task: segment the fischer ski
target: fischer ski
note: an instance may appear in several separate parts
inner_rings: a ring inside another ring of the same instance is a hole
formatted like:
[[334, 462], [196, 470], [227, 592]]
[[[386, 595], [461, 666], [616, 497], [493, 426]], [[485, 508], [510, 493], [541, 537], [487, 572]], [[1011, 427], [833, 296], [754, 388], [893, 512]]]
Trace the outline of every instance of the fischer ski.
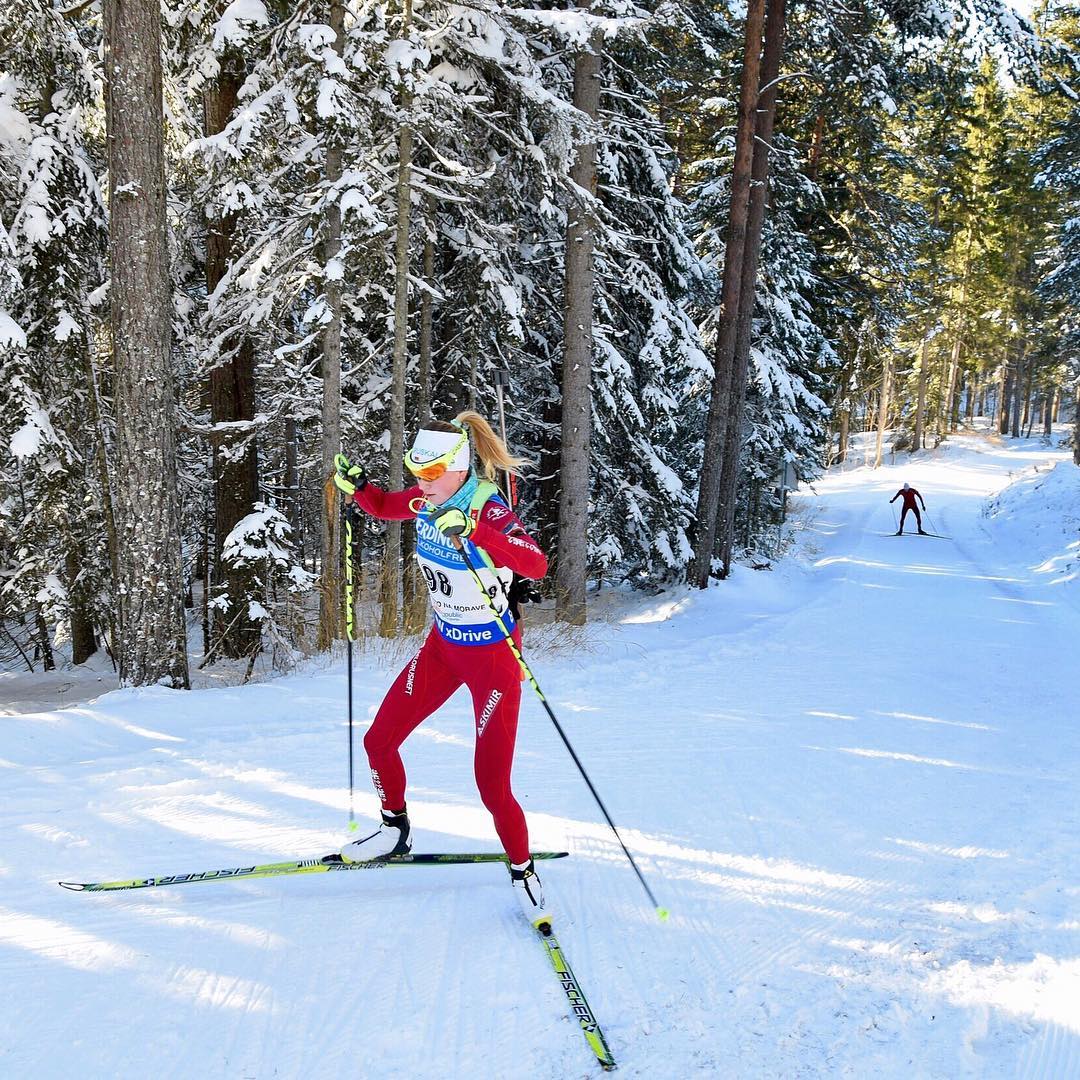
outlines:
[[[508, 862], [504, 853], [420, 853], [387, 857], [365, 862], [348, 863], [335, 853], [321, 858], [262, 864], [157, 877], [92, 883], [58, 882], [62, 887], [74, 891], [92, 892], [125, 890], [176, 885], [195, 882], [262, 878], [276, 876], [357, 870], [375, 870], [390, 867], [471, 864]], [[537, 852], [532, 857], [538, 861], [567, 857], [568, 852]]]
[[571, 1013], [578, 1022], [585, 1038], [599, 1063], [605, 1071], [614, 1071], [617, 1066], [604, 1035], [552, 929], [550, 921], [539, 921], [534, 927], [546, 950], [568, 1000]]

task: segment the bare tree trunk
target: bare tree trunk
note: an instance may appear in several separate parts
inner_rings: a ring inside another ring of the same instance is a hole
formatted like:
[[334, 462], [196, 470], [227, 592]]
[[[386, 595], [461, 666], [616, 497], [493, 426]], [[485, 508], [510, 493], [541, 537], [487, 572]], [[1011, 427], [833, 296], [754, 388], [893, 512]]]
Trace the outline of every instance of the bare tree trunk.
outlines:
[[850, 408], [846, 407], [840, 411], [840, 421], [838, 443], [838, 451], [835, 459], [837, 463], [842, 463], [846, 460], [849, 438], [849, 433], [851, 413]]
[[[116, 615], [119, 580], [119, 556], [113, 497], [105, 430], [102, 420], [97, 375], [92, 336], [89, 330], [92, 324], [88, 303], [83, 304], [84, 347], [82, 351], [84, 373], [86, 380], [88, 405], [93, 434], [95, 465], [102, 494], [103, 514], [107, 538], [110, 572], [110, 623], [107, 629], [107, 650], [114, 659], [118, 652]], [[107, 628], [102, 627], [103, 634]]]
[[958, 420], [959, 400], [957, 395], [960, 364], [961, 341], [957, 339], [954, 343], [948, 369], [948, 382], [941, 412], [942, 420], [942, 435], [958, 427]]
[[928, 358], [930, 326], [931, 316], [928, 314], [920, 351], [916, 415], [913, 440], [911, 452], [914, 453], [924, 448]]
[[[399, 131], [398, 146], [398, 169], [396, 187], [395, 304], [390, 421], [389, 460], [389, 490], [402, 488], [403, 470], [409, 288], [409, 243], [413, 131], [406, 120]], [[398, 634], [401, 581], [401, 522], [394, 521], [386, 523], [384, 560], [381, 578], [381, 612], [379, 632], [382, 637], [394, 637]], [[411, 0], [405, 0], [403, 12], [403, 35], [411, 25], [412, 9]], [[412, 101], [411, 94], [402, 88], [400, 99], [401, 113], [407, 117]]]
[[98, 650], [94, 626], [91, 601], [85, 584], [80, 578], [81, 568], [80, 545], [69, 528], [65, 540], [67, 546], [65, 568], [66, 568], [70, 631], [72, 648], [72, 663], [76, 665], [82, 664]]
[[728, 403], [722, 459], [720, 502], [723, 516], [720, 525], [719, 543], [724, 579], [729, 575], [734, 543], [734, 522], [743, 437], [744, 414], [757, 275], [768, 190], [769, 154], [772, 142], [777, 98], [777, 81], [783, 48], [785, 21], [785, 0], [768, 0], [760, 75], [762, 89], [757, 102], [754, 148], [734, 354], [732, 383]]
[[35, 602], [33, 606], [34, 616], [34, 631], [37, 650], [41, 654], [43, 665], [43, 670], [47, 672], [55, 670], [55, 660], [51, 644], [48, 627], [39, 603]]
[[435, 251], [436, 225], [433, 202], [431, 195], [425, 195], [425, 233], [423, 249], [423, 278], [428, 287], [420, 297], [420, 330], [418, 363], [417, 422], [421, 426], [431, 420], [433, 319], [434, 298], [431, 290], [435, 288]]
[[211, 590], [211, 507], [205, 506], [201, 534], [201, 547], [200, 562], [202, 570], [202, 593], [201, 618], [202, 646], [204, 661], [212, 655], [210, 594]]
[[[334, 458], [341, 449], [342, 435], [340, 402], [341, 392], [342, 293], [340, 271], [335, 264], [341, 248], [341, 213], [339, 199], [329, 200], [325, 213], [326, 230], [323, 248], [326, 304], [330, 315], [322, 338], [322, 480], [327, 484], [335, 469]], [[343, 635], [341, 520], [337, 498], [325, 497], [322, 501], [320, 612], [317, 647], [323, 651]], [[342, 152], [339, 132], [332, 130], [326, 151], [325, 180], [328, 189], [338, 183], [342, 174]], [[344, 55], [344, 0], [330, 0], [330, 25], [335, 35], [335, 50], [339, 57]]]
[[891, 390], [893, 364], [891, 356], [885, 362], [879, 399], [877, 427], [877, 433], [874, 468], [879, 468], [882, 462], [884, 434], [887, 426], [889, 402]]
[[1012, 418], [1011, 433], [1013, 437], [1019, 437], [1021, 432], [1021, 410], [1025, 377], [1026, 355], [1027, 345], [1020, 346], [1016, 369], [1013, 379], [1013, 391], [1011, 407], [1012, 411]]
[[1030, 358], [1026, 365], [1026, 374], [1023, 398], [1023, 408], [1022, 427], [1030, 432], [1031, 423], [1030, 422], [1035, 366], [1034, 358]]
[[[419, 348], [417, 379], [416, 422], [419, 428], [430, 420], [433, 323], [433, 295], [435, 268], [435, 225], [431, 195], [424, 195], [424, 208], [423, 281], [427, 287], [420, 293]], [[407, 633], [414, 634], [423, 631], [427, 616], [427, 590], [423, 582], [415, 556], [415, 532], [409, 530], [403, 538], [404, 566], [404, 628]]]
[[156, 0], [104, 0], [104, 21], [111, 269], [110, 308], [114, 354], [117, 467], [115, 490], [119, 560], [119, 658], [121, 682], [127, 685], [166, 684], [176, 688], [189, 688], [183, 603], [181, 541], [177, 484], [175, 400], [171, 360], [172, 299], [168, 265], [163, 137], [160, 7]]
[[1012, 391], [1013, 372], [1010, 357], [1010, 348], [1006, 346], [1003, 362], [999, 387], [998, 406], [998, 429], [1000, 435], [1007, 435], [1009, 431], [1009, 414]]
[[695, 552], [689, 575], [690, 582], [700, 588], [706, 588], [711, 574], [719, 516], [727, 411], [733, 383], [739, 304], [750, 197], [750, 189], [755, 137], [765, 0], [748, 0], [742, 74], [720, 311], [720, 317], [714, 361], [714, 370], [697, 504]]
[[[588, 561], [588, 508], [590, 484], [591, 395], [594, 221], [592, 207], [576, 188], [593, 198], [596, 192], [596, 141], [592, 139], [578, 146], [570, 176], [573, 188], [568, 205], [565, 264], [564, 348], [562, 370], [562, 437], [560, 467], [559, 530], [559, 557], [556, 572], [556, 619], [575, 625], [583, 625], [587, 619], [586, 592]], [[589, 46], [576, 54], [574, 70], [574, 105], [594, 121], [599, 111], [601, 59], [599, 35], [594, 35]], [[590, 6], [583, 0], [577, 0], [582, 8]]]
[[1074, 464], [1080, 466], [1080, 380], [1078, 380], [1074, 403], [1074, 421], [1073, 444], [1073, 460]]
[[284, 426], [285, 456], [283, 480], [285, 509], [286, 517], [291, 527], [290, 538], [296, 548], [301, 562], [303, 562], [303, 553], [301, 533], [301, 506], [298, 461], [298, 444], [299, 438], [297, 422], [291, 416], [286, 418]]
[[[217, 622], [215, 652], [230, 658], [249, 657], [260, 645], [260, 621], [251, 618], [248, 611], [252, 584], [251, 570], [223, 564], [223, 546], [228, 535], [240, 520], [250, 513], [258, 496], [258, 472], [256, 438], [249, 432], [236, 438], [236, 421], [253, 421], [255, 397], [255, 351], [247, 335], [226, 342], [209, 376], [210, 420], [216, 431], [209, 437], [214, 456], [215, 496], [215, 584], [225, 587], [229, 605], [223, 610], [215, 608]], [[244, 74], [242, 58], [232, 51], [222, 58], [220, 72], [204, 96], [204, 132], [210, 137], [223, 131], [235, 109]], [[211, 218], [207, 224], [205, 270], [208, 296], [212, 296], [228, 270], [232, 256], [232, 239], [238, 215], [234, 213]]]
[[810, 152], [808, 158], [806, 174], [812, 182], [816, 184], [824, 149], [826, 122], [824, 107], [823, 104], [815, 120]]

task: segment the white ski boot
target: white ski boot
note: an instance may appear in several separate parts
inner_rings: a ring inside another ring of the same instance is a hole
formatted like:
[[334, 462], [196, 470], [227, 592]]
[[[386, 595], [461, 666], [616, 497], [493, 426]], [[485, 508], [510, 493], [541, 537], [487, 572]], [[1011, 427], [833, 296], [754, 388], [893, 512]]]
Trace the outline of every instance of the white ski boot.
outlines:
[[394, 814], [383, 809], [381, 827], [373, 834], [346, 844], [341, 849], [340, 853], [343, 860], [348, 863], [368, 862], [389, 856], [406, 855], [411, 851], [412, 841], [410, 824], [405, 808]]
[[543, 889], [539, 878], [536, 873], [532, 858], [525, 864], [511, 864], [510, 871], [512, 884], [518, 900], [527, 919], [536, 929], [541, 930], [546, 926], [550, 929], [551, 923], [551, 911], [545, 904]]

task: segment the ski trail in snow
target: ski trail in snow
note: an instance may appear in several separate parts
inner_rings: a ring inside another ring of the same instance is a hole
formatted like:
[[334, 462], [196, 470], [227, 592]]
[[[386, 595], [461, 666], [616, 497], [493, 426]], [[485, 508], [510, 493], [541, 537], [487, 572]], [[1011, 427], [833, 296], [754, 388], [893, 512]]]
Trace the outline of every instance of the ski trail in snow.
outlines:
[[[621, 622], [591, 628], [590, 653], [534, 657], [540, 682], [671, 921], [661, 925], [545, 715], [525, 696], [513, 782], [528, 816], [534, 849], [567, 847], [572, 857], [541, 867], [561, 941], [625, 1076], [656, 1080], [678, 1077], [1062, 1077], [1080, 1075], [1080, 1024], [1075, 1017], [1080, 939], [1080, 733], [1073, 722], [1080, 614], [979, 516], [984, 496], [1049, 453], [1023, 443], [962, 439], [880, 470], [836, 469], [821, 481], [802, 543], [802, 559], [759, 574], [742, 568], [713, 590], [620, 600]], [[179, 872], [324, 853], [339, 846], [346, 815], [341, 665], [239, 690], [118, 692], [73, 710], [3, 718], [0, 878], [0, 975], [18, 989], [0, 1015], [0, 1073], [38, 1078], [130, 1076], [147, 1069], [172, 1077], [547, 1080], [599, 1076], [540, 944], [521, 917], [502, 866], [446, 867], [195, 885], [172, 891], [79, 896], [54, 882]], [[472, 706], [459, 694], [404, 749], [419, 849], [498, 849], [472, 781]], [[948, 541], [879, 536], [891, 519], [887, 501], [905, 479], [919, 487]], [[356, 669], [357, 716], [371, 717], [391, 674], [363, 656]], [[356, 807], [364, 822], [375, 814], [375, 798], [361, 784]]]

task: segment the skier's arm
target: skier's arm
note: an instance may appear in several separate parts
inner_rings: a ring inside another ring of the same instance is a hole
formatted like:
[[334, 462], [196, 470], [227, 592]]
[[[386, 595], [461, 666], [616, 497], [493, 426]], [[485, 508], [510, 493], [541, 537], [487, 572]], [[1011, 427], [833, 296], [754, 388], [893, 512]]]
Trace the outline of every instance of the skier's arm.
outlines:
[[505, 507], [489, 501], [469, 538], [472, 543], [486, 551], [496, 565], [503, 566], [526, 578], [537, 580], [543, 578], [547, 570], [547, 557], [537, 544], [528, 535], [515, 515]]
[[894, 496], [893, 498], [889, 500], [890, 504], [895, 502], [897, 498], [899, 498], [901, 494], [902, 493], [898, 491]]
[[403, 520], [417, 516], [410, 506], [410, 502], [423, 495], [418, 485], [402, 491], [388, 493], [369, 481], [361, 488], [357, 489], [353, 497], [358, 506], [371, 516], [385, 520]]
[[920, 495], [922, 494], [915, 489], [915, 493], [918, 497], [922, 505], [923, 512], [926, 510], [926, 506], [925, 499]]

